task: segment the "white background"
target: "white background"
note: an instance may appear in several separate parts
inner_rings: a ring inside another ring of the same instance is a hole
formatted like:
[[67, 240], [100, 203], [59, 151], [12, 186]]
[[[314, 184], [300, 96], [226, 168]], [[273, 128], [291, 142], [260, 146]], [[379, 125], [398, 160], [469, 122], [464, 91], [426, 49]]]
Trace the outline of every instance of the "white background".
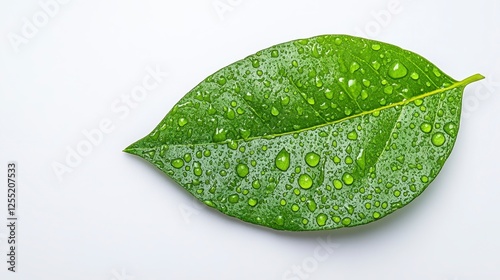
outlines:
[[[500, 81], [500, 2], [488, 0], [460, 1], [301, 1], [229, 0], [163, 1], [72, 1], [51, 6], [51, 15], [44, 20], [45, 12], [38, 0], [12, 1], [0, 0], [0, 264], [0, 279], [96, 279], [111, 280], [196, 279], [413, 279], [445, 280], [500, 279], [500, 175], [499, 164], [500, 120], [498, 116]], [[188, 193], [145, 161], [122, 152], [123, 148], [150, 132], [178, 100], [201, 80], [218, 69], [259, 50], [284, 41], [324, 34], [340, 33], [364, 36], [395, 44], [423, 55], [455, 79], [461, 79], [478, 72], [488, 78], [465, 89], [461, 128], [455, 148], [437, 180], [413, 203], [378, 222], [355, 228], [321, 232], [287, 233], [267, 229], [229, 218], [194, 201]], [[7, 272], [6, 183], [7, 162], [14, 160], [19, 166], [18, 273]], [[65, 164], [69, 153], [87, 140], [82, 131], [95, 131], [103, 120], [111, 127], [80, 162], [74, 160], [70, 172], [57, 175], [52, 168], [56, 163]], [[122, 101], [154, 70], [169, 73], [168, 77], [160, 76], [155, 88], [129, 106]], [[35, 24], [36, 30], [25, 30], [29, 24]]]

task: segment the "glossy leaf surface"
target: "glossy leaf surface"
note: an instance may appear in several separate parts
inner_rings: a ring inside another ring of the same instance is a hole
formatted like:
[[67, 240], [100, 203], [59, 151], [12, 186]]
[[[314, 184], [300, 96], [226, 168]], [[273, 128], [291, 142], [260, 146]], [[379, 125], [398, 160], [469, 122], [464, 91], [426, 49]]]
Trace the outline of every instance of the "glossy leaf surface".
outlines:
[[459, 128], [462, 94], [466, 84], [483, 78], [478, 74], [460, 82], [455, 81], [421, 56], [390, 44], [344, 35], [325, 35], [276, 45], [234, 63], [209, 76], [184, 96], [150, 134], [128, 147], [125, 151], [140, 156], [155, 165], [206, 205], [248, 222], [283, 230], [319, 230], [361, 225], [381, 218], [406, 205], [423, 192], [438, 174], [453, 148]]

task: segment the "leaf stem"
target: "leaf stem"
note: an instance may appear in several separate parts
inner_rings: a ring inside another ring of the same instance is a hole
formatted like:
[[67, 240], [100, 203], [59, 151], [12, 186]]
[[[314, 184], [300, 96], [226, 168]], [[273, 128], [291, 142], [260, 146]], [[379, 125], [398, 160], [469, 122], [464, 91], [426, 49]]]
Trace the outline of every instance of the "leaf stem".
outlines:
[[483, 75], [479, 74], [475, 74], [459, 82], [461, 85], [465, 86], [471, 83], [481, 80], [485, 78]]

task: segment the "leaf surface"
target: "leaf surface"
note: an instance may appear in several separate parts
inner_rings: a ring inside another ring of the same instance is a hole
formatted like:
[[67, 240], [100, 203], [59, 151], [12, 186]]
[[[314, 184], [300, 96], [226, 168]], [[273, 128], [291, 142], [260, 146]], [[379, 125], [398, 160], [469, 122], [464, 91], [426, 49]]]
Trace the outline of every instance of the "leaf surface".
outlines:
[[451, 152], [458, 133], [463, 89], [467, 84], [483, 78], [479, 73], [462, 81], [455, 81], [421, 56], [393, 45], [347, 35], [326, 35], [280, 44], [258, 52], [221, 69], [204, 80], [184, 96], [149, 135], [129, 146], [125, 151], [139, 156], [155, 165], [198, 199], [228, 215], [253, 223], [281, 230], [311, 230], [330, 229], [360, 225], [379, 219], [406, 205], [423, 192], [436, 177]]

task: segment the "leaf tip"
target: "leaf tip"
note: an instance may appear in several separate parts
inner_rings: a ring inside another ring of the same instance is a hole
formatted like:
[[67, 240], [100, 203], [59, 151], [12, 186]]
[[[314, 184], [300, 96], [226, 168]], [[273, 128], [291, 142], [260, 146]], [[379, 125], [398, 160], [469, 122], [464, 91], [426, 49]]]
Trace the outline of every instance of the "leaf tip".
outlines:
[[121, 151], [129, 154], [137, 155], [137, 149], [136, 149], [134, 144], [130, 145]]

